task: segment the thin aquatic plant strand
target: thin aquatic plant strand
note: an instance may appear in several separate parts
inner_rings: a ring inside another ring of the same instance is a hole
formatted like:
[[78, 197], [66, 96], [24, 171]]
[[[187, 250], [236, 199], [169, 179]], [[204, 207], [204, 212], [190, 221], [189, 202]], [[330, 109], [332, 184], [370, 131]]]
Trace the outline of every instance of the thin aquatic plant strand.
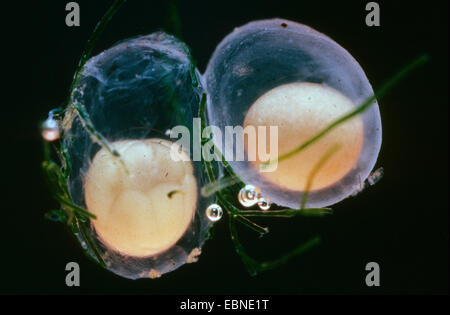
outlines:
[[73, 93], [77, 84], [78, 83], [85, 64], [90, 57], [92, 53], [94, 47], [97, 41], [105, 29], [108, 23], [112, 18], [115, 14], [126, 1], [127, 0], [115, 0], [101, 19], [96, 25], [92, 34], [90, 38], [89, 38], [80, 58], [73, 80], [69, 89], [69, 97], [66, 103], [66, 109], [71, 105], [73, 97]]
[[[69, 195], [66, 181], [70, 170], [71, 165], [64, 147], [62, 143], [58, 152], [62, 161], [64, 161], [64, 169], [65, 173], [63, 174], [57, 164], [51, 160], [50, 148], [48, 143], [44, 140], [44, 159], [42, 166], [44, 176], [50, 184], [49, 185], [56, 200], [60, 202], [61, 206], [59, 218], [64, 218], [67, 213], [67, 225], [72, 226], [72, 231], [79, 230], [88, 245], [88, 248], [92, 251], [98, 262], [102, 267], [106, 268], [106, 265], [93, 241], [85, 229], [83, 223], [84, 219], [83, 216], [89, 217], [94, 219], [96, 217], [85, 209], [74, 205]], [[94, 46], [100, 36], [108, 23], [121, 6], [127, 0], [116, 0], [97, 24], [83, 51], [75, 73], [74, 78], [69, 89], [69, 94], [68, 99], [64, 108], [58, 108], [50, 111], [50, 113], [60, 115], [70, 108], [72, 104], [73, 94], [85, 64], [91, 55]], [[82, 117], [79, 118], [85, 122]]]
[[341, 146], [337, 144], [336, 144], [326, 151], [316, 164], [315, 164], [308, 177], [305, 190], [302, 196], [302, 200], [300, 205], [300, 209], [304, 209], [306, 204], [313, 181], [318, 172], [331, 157], [334, 154], [339, 150]]
[[255, 276], [259, 273], [275, 268], [281, 265], [286, 263], [293, 258], [302, 254], [309, 250], [315, 246], [320, 244], [321, 238], [317, 236], [303, 243], [294, 249], [285, 254], [278, 258], [270, 261], [259, 262], [247, 254], [242, 244], [239, 240], [236, 228], [233, 221], [230, 216], [229, 223], [229, 227], [230, 231], [231, 239], [235, 247], [236, 252], [240, 256], [242, 261], [247, 268], [248, 271], [251, 276]]
[[368, 109], [377, 99], [381, 99], [383, 97], [396, 85], [409, 75], [412, 71], [425, 64], [429, 59], [428, 55], [422, 55], [403, 67], [400, 71], [395, 74], [376, 91], [373, 95], [368, 98], [359, 106], [354, 110], [331, 123], [321, 131], [296, 148], [282, 155], [277, 159], [265, 163], [260, 166], [265, 168], [289, 158], [303, 150], [320, 139], [332, 130], [346, 121]]

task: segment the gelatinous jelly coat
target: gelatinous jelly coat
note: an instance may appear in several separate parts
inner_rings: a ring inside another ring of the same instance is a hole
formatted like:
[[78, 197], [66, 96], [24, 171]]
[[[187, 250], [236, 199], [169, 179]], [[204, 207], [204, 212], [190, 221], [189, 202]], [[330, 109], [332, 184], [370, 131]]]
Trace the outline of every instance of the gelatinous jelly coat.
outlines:
[[[63, 141], [70, 166], [70, 175], [68, 186], [71, 197], [76, 204], [87, 209], [99, 218], [84, 223], [108, 269], [126, 278], [158, 277], [188, 262], [195, 262], [208, 235], [211, 223], [205, 215], [205, 210], [212, 201], [200, 195], [199, 189], [203, 184], [204, 173], [200, 162], [175, 162], [170, 160], [169, 147], [173, 140], [166, 131], [179, 124], [192, 129], [193, 117], [197, 117], [201, 95], [203, 91], [201, 84], [193, 76], [192, 66], [187, 47], [172, 36], [160, 32], [123, 41], [89, 60], [86, 64], [73, 95], [73, 104], [67, 109], [63, 122]], [[86, 245], [86, 239], [79, 233], [80, 242]], [[92, 248], [88, 248], [89, 252], [93, 258]]]
[[[321, 87], [325, 90], [333, 90], [335, 95], [340, 94], [347, 99], [353, 108], [361, 104], [374, 93], [372, 88], [364, 72], [356, 60], [344, 48], [328, 37], [305, 25], [281, 19], [272, 19], [252, 22], [236, 29], [222, 40], [215, 50], [204, 75], [208, 97], [207, 109], [210, 124], [219, 127], [224, 135], [226, 126], [244, 126], [244, 122], [253, 104], [265, 94], [277, 88], [291, 84], [309, 84]], [[336, 172], [332, 181], [319, 177], [308, 196], [306, 207], [322, 207], [334, 204], [346, 198], [361, 186], [375, 165], [381, 144], [381, 123], [378, 105], [375, 101], [371, 106], [356, 119], [362, 121], [362, 131], [356, 131], [361, 134], [355, 137], [355, 141], [361, 141], [360, 150], [356, 145], [351, 155], [352, 163], [339, 168], [339, 163], [335, 165]], [[228, 161], [236, 173], [245, 183], [260, 187], [263, 194], [276, 204], [293, 208], [298, 208], [301, 202], [307, 175], [321, 158], [320, 153], [325, 150], [317, 150], [317, 154], [313, 154], [308, 157], [308, 167], [300, 165], [295, 166], [302, 170], [299, 174], [290, 175], [286, 171], [286, 182], [281, 182], [282, 178], [271, 178], [264, 176], [251, 161]], [[309, 133], [319, 125], [314, 125], [314, 120], [305, 120], [298, 128], [292, 135], [292, 147], [299, 146]], [[293, 117], [304, 117], [302, 110], [314, 111], [312, 116], [323, 126], [332, 111], [322, 110], [319, 114], [318, 107], [302, 105], [293, 109]], [[263, 105], [253, 114], [252, 123], [258, 122], [259, 118], [265, 124], [270, 123], [271, 115], [262, 113]], [[290, 104], [279, 105], [275, 102], [269, 110], [279, 115], [279, 111], [288, 109]], [[273, 114], [274, 124], [289, 121]], [[336, 154], [346, 154], [348, 139]], [[321, 145], [319, 141], [307, 149], [314, 151], [314, 146]], [[279, 162], [280, 166], [284, 163], [290, 163], [288, 159]], [[335, 129], [328, 135], [332, 140]], [[333, 106], [333, 101], [329, 101], [327, 105], [322, 106]], [[298, 176], [299, 185], [292, 176]], [[286, 134], [293, 129], [284, 129]], [[307, 154], [306, 150], [297, 154]], [[342, 125], [348, 124], [353, 122], [349, 121]], [[297, 93], [304, 93], [297, 89]]]

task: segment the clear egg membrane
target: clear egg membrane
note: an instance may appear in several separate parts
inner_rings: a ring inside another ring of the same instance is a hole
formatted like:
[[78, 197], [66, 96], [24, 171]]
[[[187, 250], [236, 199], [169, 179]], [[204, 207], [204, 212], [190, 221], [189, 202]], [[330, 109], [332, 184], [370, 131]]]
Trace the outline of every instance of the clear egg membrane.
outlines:
[[[126, 40], [90, 59], [86, 64], [73, 95], [73, 103], [83, 106], [89, 121], [84, 121], [77, 115], [73, 105], [67, 108], [63, 123], [63, 143], [70, 163], [69, 192], [74, 203], [88, 210], [85, 198], [85, 189], [86, 177], [95, 155], [102, 149], [101, 136], [111, 145], [120, 141], [131, 140], [161, 139], [173, 142], [167, 131], [177, 125], [187, 126], [192, 131], [193, 118], [198, 116], [199, 103], [203, 90], [200, 82], [193, 84], [191, 63], [187, 46], [171, 36], [160, 32]], [[156, 277], [175, 269], [187, 262], [195, 261], [207, 236], [211, 223], [203, 213], [212, 200], [201, 196], [200, 192], [205, 176], [201, 162], [191, 161], [197, 186], [196, 211], [188, 227], [176, 244], [163, 252], [146, 257], [136, 257], [125, 254], [113, 249], [99, 236], [91, 222], [83, 223], [105, 262], [108, 269], [121, 276], [133, 279], [147, 277]], [[91, 124], [98, 136], [89, 132], [86, 123]], [[77, 233], [81, 243], [86, 245], [86, 240], [81, 233]], [[92, 249], [88, 248], [89, 254], [95, 259]]]
[[[226, 126], [243, 126], [247, 112], [254, 102], [267, 92], [281, 85], [296, 82], [304, 82], [319, 84], [335, 89], [351, 100], [356, 107], [374, 94], [373, 90], [364, 72], [358, 63], [345, 49], [328, 37], [302, 24], [280, 19], [252, 22], [237, 28], [218, 45], [208, 65], [204, 76], [208, 98], [207, 104], [209, 123], [219, 127], [224, 135]], [[309, 193], [306, 207], [325, 207], [343, 200], [360, 187], [375, 165], [381, 144], [381, 123], [378, 105], [375, 101], [360, 117], [363, 122], [364, 137], [361, 152], [356, 164], [343, 178], [333, 185]], [[278, 205], [294, 208], [299, 207], [303, 192], [280, 187], [266, 180], [249, 161], [228, 161], [236, 173], [245, 183], [260, 187], [262, 192]]]

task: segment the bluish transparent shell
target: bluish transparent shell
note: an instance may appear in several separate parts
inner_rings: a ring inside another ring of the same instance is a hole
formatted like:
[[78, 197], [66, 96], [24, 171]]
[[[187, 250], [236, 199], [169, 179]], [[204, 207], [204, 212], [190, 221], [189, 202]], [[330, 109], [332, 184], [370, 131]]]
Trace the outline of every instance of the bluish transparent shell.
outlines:
[[[109, 142], [127, 139], [135, 139], [158, 138], [170, 140], [168, 130], [177, 125], [182, 125], [192, 129], [193, 118], [198, 116], [199, 104], [203, 90], [201, 82], [196, 82], [198, 73], [192, 66], [188, 49], [184, 44], [175, 38], [159, 31], [150, 35], [133, 38], [121, 42], [87, 61], [73, 95], [73, 104], [66, 111], [63, 123], [63, 141], [70, 163], [70, 175], [68, 186], [71, 198], [77, 205], [86, 208], [84, 193], [85, 177], [94, 156], [101, 148], [100, 139], [88, 131], [86, 124], [75, 111], [74, 104], [83, 105], [94, 129]], [[133, 279], [145, 277], [155, 277], [175, 269], [187, 262], [194, 262], [208, 234], [211, 223], [205, 216], [205, 210], [212, 201], [200, 195], [198, 188], [197, 208], [189, 228], [174, 246], [162, 253], [148, 257], [133, 257], [121, 254], [108, 247], [97, 235], [92, 223], [87, 221], [85, 225], [109, 270], [124, 277]], [[204, 173], [200, 162], [191, 161], [199, 188], [203, 186]], [[78, 232], [81, 244], [86, 245], [86, 239]], [[91, 249], [85, 246], [92, 257], [96, 259]]]
[[[278, 86], [294, 82], [304, 82], [319, 83], [336, 89], [352, 100], [358, 106], [374, 93], [372, 88], [364, 72], [356, 60], [344, 48], [328, 37], [305, 25], [283, 19], [273, 19], [252, 22], [237, 28], [222, 40], [215, 50], [204, 76], [208, 98], [207, 108], [210, 125], [218, 126], [225, 135], [225, 126], [243, 126], [244, 119], [249, 108], [261, 95]], [[375, 101], [361, 116], [364, 126], [364, 143], [358, 162], [352, 170], [337, 183], [329, 187], [310, 192], [306, 207], [322, 207], [334, 204], [349, 196], [360, 187], [375, 165], [381, 144], [381, 121], [378, 105]], [[249, 161], [240, 162], [228, 161], [236, 173], [245, 183], [260, 187], [263, 194], [279, 205], [298, 209], [302, 196], [302, 192], [281, 188], [265, 180]]]

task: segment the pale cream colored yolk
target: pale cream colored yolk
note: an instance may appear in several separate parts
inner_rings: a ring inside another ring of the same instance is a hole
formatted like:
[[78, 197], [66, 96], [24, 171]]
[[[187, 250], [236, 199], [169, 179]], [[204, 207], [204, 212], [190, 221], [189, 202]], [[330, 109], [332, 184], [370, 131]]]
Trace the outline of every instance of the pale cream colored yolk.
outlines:
[[[278, 156], [291, 151], [322, 130], [330, 123], [353, 110], [355, 106], [351, 100], [335, 89], [320, 84], [310, 83], [291, 83], [276, 87], [258, 98], [250, 108], [245, 118], [244, 127], [251, 126], [267, 126], [266, 131], [271, 126], [278, 126]], [[335, 145], [339, 145], [340, 149], [331, 156], [315, 175], [310, 190], [316, 190], [330, 186], [342, 179], [357, 163], [362, 148], [364, 136], [363, 121], [358, 115], [337, 127], [322, 138], [304, 150], [289, 158], [279, 162], [276, 170], [272, 172], [261, 172], [260, 174], [271, 182], [281, 187], [302, 192], [307, 185], [308, 178], [314, 167], [325, 154]], [[261, 163], [257, 156], [257, 161], [253, 162], [258, 168]], [[270, 138], [267, 131], [267, 151], [270, 148], [268, 142]], [[249, 143], [245, 137], [247, 152]], [[253, 145], [257, 146], [257, 141]]]
[[146, 140], [129, 140], [119, 141], [112, 144], [113, 148], [118, 151], [124, 164], [105, 149], [101, 149], [95, 156], [87, 174], [85, 185], [85, 197], [88, 210], [98, 217], [92, 220], [95, 229], [101, 239], [113, 249], [127, 255], [140, 257], [153, 255], [168, 249], [176, 243], [185, 232], [194, 217], [197, 199], [197, 186], [191, 161], [181, 161], [186, 156], [184, 152], [179, 151], [180, 157], [179, 161], [174, 161], [170, 154], [172, 142], [160, 139], [148, 139]]

